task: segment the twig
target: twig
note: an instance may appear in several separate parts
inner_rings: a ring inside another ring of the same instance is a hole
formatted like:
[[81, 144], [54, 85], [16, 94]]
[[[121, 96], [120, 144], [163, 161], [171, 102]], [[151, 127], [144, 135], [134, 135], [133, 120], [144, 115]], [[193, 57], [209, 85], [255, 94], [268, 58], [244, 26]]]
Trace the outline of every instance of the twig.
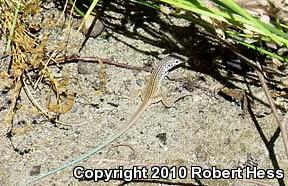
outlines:
[[[55, 59], [55, 61], [52, 60], [48, 65], [53, 65], [66, 63], [79, 62], [79, 61], [84, 62], [97, 62], [101, 61], [105, 64], [112, 65], [118, 67], [129, 69], [141, 70], [142, 71], [151, 72], [151, 69], [145, 68], [147, 67], [142, 67], [131, 65], [126, 64], [117, 62], [107, 58], [93, 57], [80, 57], [76, 55], [70, 55], [72, 56], [67, 56]], [[38, 67], [31, 67], [33, 68], [29, 68], [28, 71], [38, 69]]]
[[[47, 70], [49, 63], [52, 59], [52, 56], [58, 51], [54, 50], [56, 51], [53, 51], [52, 55], [51, 55], [45, 64], [43, 70], [42, 68], [43, 71]], [[40, 81], [42, 81], [42, 80], [44, 76], [44, 74], [42, 74], [37, 80], [33, 87], [35, 89], [36, 89]]]
[[264, 89], [264, 92], [268, 100], [270, 106], [272, 110], [273, 114], [276, 119], [278, 124], [281, 125], [280, 123], [280, 119], [277, 113], [276, 107], [273, 100], [268, 88], [267, 84], [266, 84], [264, 76], [257, 70], [256, 71], [257, 75], [259, 79], [263, 89]]
[[254, 62], [243, 55], [232, 45], [223, 39], [219, 37], [217, 37], [220, 41], [223, 44], [228, 48], [235, 54], [239, 57], [247, 64], [255, 69], [256, 73], [264, 91], [269, 104], [273, 114], [276, 120], [281, 131], [282, 136], [286, 154], [286, 155], [288, 159], [288, 134], [287, 127], [283, 121], [281, 124], [280, 119], [277, 113], [276, 107], [273, 100], [268, 88], [268, 87], [265, 81], [264, 74], [259, 64]]

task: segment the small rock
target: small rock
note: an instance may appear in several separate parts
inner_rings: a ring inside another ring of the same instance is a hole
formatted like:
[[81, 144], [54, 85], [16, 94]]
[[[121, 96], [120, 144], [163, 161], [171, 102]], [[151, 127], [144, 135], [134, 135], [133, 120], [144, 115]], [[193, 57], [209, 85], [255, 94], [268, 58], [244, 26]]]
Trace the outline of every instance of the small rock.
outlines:
[[157, 137], [165, 146], [167, 141], [167, 137], [166, 133], [160, 133], [156, 135], [156, 139]]
[[104, 29], [104, 26], [101, 20], [100, 20], [96, 17], [92, 15], [89, 15], [89, 16], [85, 22], [84, 23], [81, 29], [81, 31], [85, 36], [92, 37], [96, 37], [102, 33]]
[[30, 176], [39, 175], [40, 173], [41, 165], [36, 165], [38, 166], [33, 166], [31, 171], [30, 172]]

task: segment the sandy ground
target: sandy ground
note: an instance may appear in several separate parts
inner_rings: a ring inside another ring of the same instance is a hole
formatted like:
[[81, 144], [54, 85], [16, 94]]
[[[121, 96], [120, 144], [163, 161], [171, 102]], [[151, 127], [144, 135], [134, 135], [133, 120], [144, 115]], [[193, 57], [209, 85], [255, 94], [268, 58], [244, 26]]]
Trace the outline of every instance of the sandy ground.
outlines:
[[[135, 5], [129, 16], [120, 13], [112, 9], [121, 5], [111, 5], [104, 12], [103, 21], [106, 27], [105, 31], [97, 38], [89, 38], [81, 52], [77, 53], [85, 38], [82, 34], [73, 29], [62, 30], [60, 26], [55, 27], [51, 32], [48, 49], [57, 43], [69, 40], [66, 49], [67, 54], [76, 53], [82, 56], [97, 56], [105, 58], [112, 58], [119, 62], [131, 65], [154, 67], [166, 55], [173, 52], [180, 52], [190, 58], [190, 64], [174, 70], [170, 75], [175, 81], [165, 79], [162, 84], [162, 91], [173, 97], [188, 93], [192, 95], [179, 100], [172, 108], [165, 108], [160, 102], [150, 106], [132, 128], [108, 146], [86, 160], [76, 164], [92, 169], [112, 169], [121, 166], [128, 168], [134, 165], [156, 166], [187, 166], [188, 174], [186, 179], [178, 179], [141, 180], [128, 183], [115, 179], [109, 182], [80, 181], [72, 177], [73, 166], [36, 182], [35, 185], [90, 185], [94, 184], [105, 185], [185, 185], [249, 185], [248, 183], [229, 179], [191, 179], [189, 175], [190, 166], [200, 166], [206, 170], [214, 166], [220, 169], [231, 169], [250, 164], [255, 164], [260, 169], [283, 169], [288, 173], [287, 162], [281, 137], [277, 129], [277, 125], [268, 107], [264, 106], [261, 102], [267, 103], [263, 91], [258, 87], [252, 85], [253, 75], [247, 84], [243, 83], [244, 75], [233, 75], [221, 65], [213, 65], [213, 58], [226, 51], [208, 40], [204, 35], [199, 33], [195, 27], [189, 26], [184, 20], [172, 20], [175, 26], [168, 26], [167, 18], [152, 12], [144, 15], [136, 15], [138, 10]], [[90, 150], [99, 142], [103, 141], [126, 125], [131, 116], [138, 107], [142, 99], [138, 98], [130, 99], [132, 92], [143, 87], [148, 76], [148, 72], [105, 65], [107, 82], [105, 92], [99, 94], [99, 69], [97, 64], [78, 63], [61, 65], [62, 69], [51, 67], [54, 76], [69, 77], [69, 91], [77, 93], [72, 109], [68, 112], [60, 115], [59, 120], [72, 125], [74, 127], [67, 127], [50, 123], [41, 116], [32, 105], [24, 91], [21, 91], [21, 107], [16, 113], [14, 121], [15, 127], [27, 127], [24, 132], [9, 137], [6, 126], [0, 127], [0, 163], [2, 167], [0, 178], [0, 185], [23, 185], [40, 173], [56, 168]], [[243, 114], [241, 101], [230, 101], [217, 94], [218, 89], [227, 85], [251, 89], [252, 94], [258, 99], [249, 113]], [[40, 103], [47, 110], [47, 104], [42, 97], [49, 94], [49, 87], [41, 82], [38, 89], [31, 91], [36, 101]], [[258, 180], [274, 185], [285, 185], [288, 179], [286, 174], [284, 179], [270, 179]], [[44, 14], [53, 15], [60, 16], [59, 12], [52, 7]], [[87, 74], [79, 73], [79, 68], [85, 68], [91, 71]], [[0, 111], [0, 118], [4, 118], [7, 108]]]

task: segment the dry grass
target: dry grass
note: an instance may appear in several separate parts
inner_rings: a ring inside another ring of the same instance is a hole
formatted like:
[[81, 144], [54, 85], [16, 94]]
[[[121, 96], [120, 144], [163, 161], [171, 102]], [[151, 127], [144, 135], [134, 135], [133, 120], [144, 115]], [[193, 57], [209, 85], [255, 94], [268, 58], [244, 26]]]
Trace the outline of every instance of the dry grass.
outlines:
[[[44, 28], [47, 29], [54, 27], [57, 23], [52, 19], [48, 24], [40, 23], [35, 23], [30, 19], [40, 12], [40, 0], [31, 0], [25, 3], [19, 0], [18, 2], [6, 0], [2, 2], [1, 9], [1, 19], [3, 35], [8, 36], [6, 47], [3, 60], [9, 61], [9, 66], [6, 70], [1, 72], [1, 77], [2, 81], [8, 81], [12, 79], [10, 86], [11, 91], [10, 96], [11, 104], [9, 105], [9, 109], [4, 120], [9, 132], [13, 130], [13, 119], [17, 105], [17, 99], [24, 84], [26, 95], [27, 93], [27, 85], [22, 82], [29, 80], [28, 83], [33, 86], [33, 90], [36, 90], [39, 83], [43, 81], [49, 86], [51, 87], [51, 94], [55, 94], [57, 99], [56, 103], [53, 103], [53, 108], [62, 108], [61, 112], [70, 110], [73, 104], [73, 97], [69, 96], [68, 103], [69, 103], [67, 107], [67, 100], [60, 99], [60, 94], [64, 92], [67, 85], [67, 79], [63, 80], [56, 79], [48, 66], [48, 65], [52, 58], [56, 57], [57, 50], [61, 52], [64, 48], [64, 44], [59, 42], [57, 47], [48, 51], [47, 47], [49, 33], [45, 33], [38, 36], [32, 33]], [[37, 76], [39, 78], [33, 83], [27, 73], [30, 69], [39, 69]], [[56, 115], [52, 116], [46, 112], [38, 105], [36, 107], [39, 111], [51, 121], [62, 124], [55, 119]], [[47, 56], [47, 53], [52, 53], [52, 56]], [[66, 95], [74, 95], [69, 93]], [[54, 113], [58, 109], [54, 109]], [[63, 106], [63, 101], [64, 103], [64, 109]], [[65, 106], [66, 102], [67, 109]]]

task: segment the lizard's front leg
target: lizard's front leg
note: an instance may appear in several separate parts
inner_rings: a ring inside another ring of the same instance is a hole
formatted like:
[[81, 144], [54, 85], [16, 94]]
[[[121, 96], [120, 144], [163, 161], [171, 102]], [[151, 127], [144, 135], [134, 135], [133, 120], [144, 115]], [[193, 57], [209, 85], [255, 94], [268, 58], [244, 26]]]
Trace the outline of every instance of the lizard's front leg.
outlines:
[[169, 108], [175, 105], [174, 104], [174, 103], [183, 98], [187, 96], [191, 96], [191, 94], [190, 93], [186, 94], [181, 94], [183, 95], [178, 96], [175, 98], [173, 98], [169, 96], [165, 95], [162, 93], [158, 94], [154, 99], [155, 99], [158, 101], [156, 102], [161, 101], [165, 107]]

